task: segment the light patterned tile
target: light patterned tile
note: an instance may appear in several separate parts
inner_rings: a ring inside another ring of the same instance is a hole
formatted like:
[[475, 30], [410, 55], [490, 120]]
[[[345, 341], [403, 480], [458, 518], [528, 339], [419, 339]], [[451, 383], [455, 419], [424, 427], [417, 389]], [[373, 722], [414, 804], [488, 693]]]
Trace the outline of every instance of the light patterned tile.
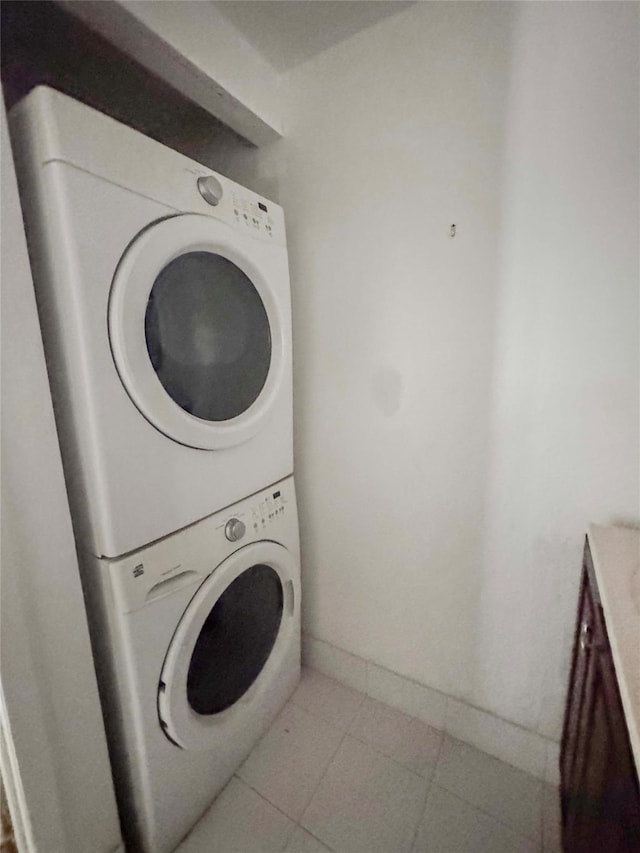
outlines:
[[538, 853], [539, 848], [536, 843], [514, 832], [479, 810], [447, 791], [434, 784], [430, 790], [424, 816], [418, 828], [413, 848], [413, 853]]
[[427, 787], [426, 781], [370, 747], [347, 735], [337, 752], [301, 820], [300, 824], [330, 847], [343, 853], [404, 853], [410, 850], [413, 836], [424, 806]]
[[283, 850], [294, 829], [294, 823], [239, 779], [234, 777], [178, 849], [175, 853], [216, 853], [220, 851], [227, 853], [276, 853]]
[[330, 644], [312, 637], [307, 634], [303, 634], [302, 643], [302, 657], [303, 665], [310, 667], [353, 688], [362, 692], [366, 692], [367, 678], [367, 664], [365, 660], [349, 653]]
[[470, 706], [463, 702], [449, 697], [447, 703], [445, 729], [451, 736], [474, 745], [479, 749], [529, 773], [542, 780], [544, 776], [547, 753], [547, 740], [536, 733], [522, 728], [489, 713]]
[[364, 699], [365, 695], [313, 669], [305, 668], [302, 673], [300, 684], [291, 698], [292, 702], [321, 717], [330, 723], [344, 730], [350, 725]]
[[445, 736], [442, 746], [434, 779], [436, 784], [446, 789], [492, 816], [513, 830], [539, 843], [541, 838], [542, 782], [534, 777], [476, 749], [469, 745]]
[[413, 682], [411, 686], [410, 713], [417, 718], [431, 726], [439, 730], [444, 730], [447, 700], [446, 695], [426, 686]]
[[285, 849], [285, 853], [332, 853], [327, 847], [300, 826], [297, 825]]
[[547, 743], [545, 772], [544, 781], [548, 784], [554, 786], [559, 786], [560, 782], [560, 744], [549, 740]]
[[549, 785], [544, 785], [543, 790], [542, 821], [542, 848], [545, 853], [562, 853], [562, 846], [561, 837], [562, 833], [561, 824], [561, 814], [559, 789], [555, 786]]
[[399, 675], [375, 664], [367, 662], [367, 694], [377, 700], [400, 710], [408, 714], [412, 713], [414, 704], [413, 683]]
[[289, 703], [285, 707], [268, 732], [257, 745], [240, 769], [238, 775], [270, 802], [294, 820], [298, 820], [343, 737], [342, 731], [296, 705]]
[[368, 697], [359, 709], [350, 729], [351, 735], [367, 743], [420, 775], [430, 777], [434, 772], [442, 739], [442, 733], [420, 721], [374, 699]]

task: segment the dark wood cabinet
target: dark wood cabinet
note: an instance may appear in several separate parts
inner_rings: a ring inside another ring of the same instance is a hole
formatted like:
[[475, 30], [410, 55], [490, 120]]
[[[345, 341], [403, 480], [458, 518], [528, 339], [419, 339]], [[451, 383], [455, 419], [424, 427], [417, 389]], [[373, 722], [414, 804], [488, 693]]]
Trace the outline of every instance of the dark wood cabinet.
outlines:
[[577, 621], [560, 759], [563, 833], [564, 853], [640, 853], [640, 797], [637, 774], [633, 758], [590, 551], [586, 543]]

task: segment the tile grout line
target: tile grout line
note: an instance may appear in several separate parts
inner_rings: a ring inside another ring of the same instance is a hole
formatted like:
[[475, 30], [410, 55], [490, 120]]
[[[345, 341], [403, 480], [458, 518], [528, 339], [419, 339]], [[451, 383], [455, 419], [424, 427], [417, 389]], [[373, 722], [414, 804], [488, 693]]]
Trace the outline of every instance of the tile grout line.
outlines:
[[[324, 778], [336, 755], [343, 743], [348, 733], [346, 730], [342, 735], [342, 736], [336, 748], [331, 755], [327, 764], [311, 794], [298, 820], [299, 825], [306, 831], [309, 831], [301, 822]], [[318, 838], [324, 844], [325, 842]]]
[[542, 839], [538, 840], [534, 839], [509, 825], [495, 815], [488, 811], [484, 808], [468, 800], [457, 792], [452, 790], [442, 783], [435, 781], [435, 777], [431, 782], [441, 788], [451, 795], [455, 797], [462, 802], [470, 806], [485, 816], [490, 818], [497, 823], [519, 837], [535, 843], [542, 850]]
[[[505, 765], [511, 769], [530, 777], [539, 785], [545, 785], [544, 780], [527, 771], [493, 755], [469, 742], [450, 734], [445, 728], [440, 729], [401, 709], [353, 688], [318, 670], [314, 670], [325, 677], [360, 694], [362, 698], [354, 715], [343, 734], [343, 739], [347, 735], [370, 748], [379, 755], [393, 761], [396, 765], [420, 778], [427, 779], [429, 778], [404, 764], [393, 756], [385, 752], [351, 730], [359, 711], [367, 699], [380, 703], [390, 710], [416, 721], [420, 723], [441, 735], [436, 758], [433, 764], [433, 774], [429, 781], [435, 781], [435, 772], [439, 763], [446, 738], [457, 741], [478, 751], [497, 762]], [[297, 703], [293, 698], [287, 700], [302, 710], [338, 730], [341, 728], [333, 721], [329, 720], [317, 712]], [[461, 800], [476, 808], [478, 807], [455, 792], [450, 791]], [[478, 809], [485, 814], [499, 821], [494, 815], [482, 809]], [[449, 791], [444, 785], [439, 786]]]
[[[274, 808], [296, 826], [298, 826], [328, 848], [333, 852], [332, 848], [302, 825], [301, 821], [309, 805], [326, 774], [329, 767], [348, 733], [348, 727], [343, 733], [335, 749], [331, 754], [326, 766], [311, 794], [299, 818], [295, 819], [288, 815], [278, 806], [269, 799], [246, 780], [239, 776], [237, 771], [233, 776], [245, 784], [266, 802]], [[326, 718], [314, 712], [294, 701], [293, 697], [296, 693], [295, 689], [283, 707], [287, 704], [293, 704], [297, 708], [310, 715], [339, 731], [340, 727], [333, 722], [326, 720]], [[362, 698], [358, 706], [358, 711], [367, 695], [359, 691], [354, 691], [361, 694]], [[293, 832], [293, 829], [286, 842], [287, 845]], [[337, 683], [343, 685], [336, 679], [332, 679]], [[354, 720], [357, 713], [357, 710], [353, 718]], [[330, 676], [324, 676], [330, 678]]]
[[298, 827], [306, 832], [330, 850], [330, 853], [336, 853], [333, 849], [307, 829], [301, 825], [299, 821], [286, 814], [280, 807], [273, 803], [262, 793], [255, 788], [248, 782], [236, 773], [233, 777], [251, 789], [254, 793], [287, 819], [292, 825], [291, 830], [285, 840], [285, 844], [282, 850], [284, 852], [292, 837], [296, 827]]
[[[368, 747], [378, 755], [383, 758], [389, 760], [399, 768], [413, 775], [419, 780], [427, 783], [423, 803], [414, 831], [412, 835], [411, 844], [407, 849], [407, 853], [411, 853], [417, 832], [426, 807], [426, 804], [433, 780], [433, 775], [430, 779], [416, 773], [389, 756], [372, 746], [371, 744], [356, 737], [347, 729], [344, 733], [342, 738], [335, 751], [331, 757], [298, 822], [299, 826], [331, 850], [333, 850], [325, 841], [315, 835], [306, 827], [301, 822], [313, 799], [336, 755], [343, 743], [345, 738], [349, 736], [360, 743]], [[434, 775], [436, 766], [434, 763], [433, 767]]]
[[308, 834], [324, 846], [331, 853], [336, 853], [335, 848], [332, 847], [309, 830], [303, 827], [299, 822], [295, 825]]
[[[350, 736], [372, 749], [377, 754], [391, 761], [399, 767], [424, 781], [425, 777], [415, 773], [390, 756], [378, 750], [366, 741], [363, 741], [352, 734], [351, 729], [356, 718], [359, 712], [367, 698], [375, 698], [369, 696], [368, 692], [361, 691], [347, 685], [346, 686], [360, 694], [362, 698], [358, 704], [357, 708], [346, 728], [339, 743], [328, 762], [304, 810], [297, 823], [300, 827], [326, 846], [329, 847], [321, 838], [319, 838], [309, 831], [301, 822], [315, 795], [326, 775], [336, 755], [344, 742], [346, 737]], [[431, 786], [431, 780], [426, 780], [427, 783], [423, 805], [412, 836], [411, 845], [407, 853], [410, 853], [422, 817], [425, 809], [428, 796]], [[314, 714], [311, 710], [307, 712], [326, 722], [326, 720], [318, 714]], [[330, 679], [331, 678], [339, 684], [343, 683], [334, 678], [323, 673], [319, 673]], [[442, 741], [441, 737], [438, 753], [439, 758]], [[437, 758], [433, 768], [434, 775], [437, 762]], [[308, 710], [304, 707], [303, 710]], [[319, 672], [319, 670], [314, 671]]]
[[[418, 820], [412, 836], [410, 851], [414, 850], [415, 845], [420, 827], [425, 818], [427, 805], [433, 786], [435, 783], [435, 776], [442, 752], [443, 745], [446, 732], [442, 731], [436, 760], [433, 766], [433, 771], [428, 783], [424, 801], [420, 816]], [[434, 730], [438, 731], [433, 726]]]
[[[377, 702], [389, 709], [410, 719], [418, 722], [441, 735], [437, 756], [434, 765], [434, 769], [438, 765], [441, 756], [445, 738], [459, 742], [481, 753], [491, 759], [529, 777], [543, 787], [550, 784], [538, 776], [486, 751], [472, 743], [454, 735], [447, 730], [446, 725], [447, 712], [445, 709], [445, 718], [444, 727], [440, 728], [396, 706], [347, 685], [337, 679], [311, 667], [307, 667], [324, 677], [361, 695], [362, 698], [354, 715], [347, 727], [346, 734], [369, 746], [380, 754], [390, 759], [411, 772], [416, 773], [391, 756], [389, 755], [359, 736], [351, 730], [358, 713], [367, 699]], [[298, 707], [326, 723], [331, 724], [336, 728], [340, 728], [334, 723], [315, 711], [300, 705], [291, 698], [289, 701], [294, 703]], [[448, 708], [449, 697], [446, 697]]]
[[[330, 720], [316, 711], [308, 709], [307, 707], [294, 700], [295, 690], [291, 697], [288, 701], [304, 711], [311, 714], [317, 718], [337, 729], [342, 728], [333, 721], [335, 720]], [[324, 677], [334, 681], [342, 687], [346, 687], [356, 693], [360, 694], [362, 698], [358, 704], [356, 711], [353, 718], [347, 726], [347, 732], [355, 717], [366, 699], [367, 695], [359, 691], [349, 687], [336, 679], [332, 679], [329, 675]], [[315, 672], [319, 672], [318, 670], [314, 670]], [[324, 673], [319, 674], [324, 675]]]
[[[354, 691], [363, 695], [361, 699], [351, 721], [342, 735], [335, 749], [331, 754], [326, 766], [303, 809], [299, 818], [295, 819], [288, 815], [278, 806], [270, 800], [262, 793], [256, 789], [247, 781], [235, 773], [234, 776], [245, 784], [266, 802], [294, 824], [294, 828], [298, 826], [330, 850], [333, 851], [326, 842], [316, 836], [300, 823], [327, 772], [335, 756], [340, 748], [359, 709], [366, 698], [366, 694], [359, 691]], [[329, 721], [320, 715], [295, 702], [293, 698], [295, 689], [287, 702], [293, 704], [297, 708], [310, 715], [339, 731], [340, 727]], [[293, 834], [293, 828], [285, 843], [285, 848]], [[341, 684], [337, 679], [333, 679], [336, 683]]]
[[[536, 844], [542, 852], [543, 840], [542, 825], [540, 825], [540, 838], [536, 840], [507, 824], [495, 815], [451, 790], [445, 785], [436, 781], [436, 772], [441, 758], [445, 737], [456, 740], [519, 772], [531, 777], [540, 788], [542, 794], [543, 781], [536, 776], [484, 751], [474, 745], [453, 736], [444, 728], [441, 730], [431, 725], [399, 708], [350, 686], [327, 674], [309, 667], [327, 678], [360, 694], [362, 698], [338, 745], [330, 758], [297, 823], [303, 829], [308, 832], [301, 822], [311, 802], [327, 773], [332, 762], [347, 736], [351, 737], [369, 748], [378, 755], [391, 761], [398, 767], [420, 779], [427, 781], [426, 793], [421, 814], [414, 831], [412, 843], [413, 844], [425, 812], [428, 798], [434, 784], [445, 790], [513, 834]], [[404, 765], [393, 757], [383, 752], [375, 746], [352, 733], [351, 728], [363, 704], [368, 698], [381, 703], [395, 712], [416, 720], [441, 734], [438, 752], [431, 777], [422, 776]], [[337, 729], [336, 723], [331, 723], [318, 713], [296, 703], [290, 700], [297, 707]], [[540, 807], [540, 820], [542, 820], [542, 797]], [[448, 700], [445, 712], [445, 725], [448, 706]], [[326, 843], [318, 838], [321, 843]]]
[[[266, 797], [263, 793], [259, 791], [249, 782], [235, 772], [232, 778], [233, 778], [238, 780], [249, 788], [270, 806], [280, 813], [282, 815], [291, 823], [295, 826], [298, 822], [289, 815], [284, 812], [281, 808]], [[287, 838], [287, 844], [289, 839]]]
[[[284, 851], [292, 837], [296, 826], [307, 833], [330, 851], [330, 853], [335, 853], [334, 849], [308, 829], [301, 824], [302, 817], [303, 817], [325, 774], [328, 767], [344, 739], [345, 734], [339, 743], [336, 749], [330, 758], [326, 768], [325, 769], [312, 793], [299, 818], [295, 821], [294, 828], [289, 836], [285, 845]], [[326, 723], [338, 728], [335, 724], [320, 715], [310, 711], [302, 705], [295, 701], [294, 697], [301, 682], [298, 682], [298, 686], [296, 687], [288, 700], [289, 703], [293, 704], [298, 708], [316, 717]], [[336, 679], [332, 679], [342, 686], [345, 686]], [[364, 694], [363, 698], [358, 705], [358, 710], [364, 699]]]
[[[356, 659], [362, 662], [365, 666], [365, 693], [372, 698], [378, 698], [369, 694], [369, 668], [374, 667], [385, 672], [407, 684], [419, 687], [440, 695], [445, 699], [445, 716], [442, 730], [447, 733], [446, 722], [449, 712], [449, 706], [451, 702], [457, 702], [472, 711], [491, 717], [501, 725], [518, 730], [526, 735], [532, 736], [545, 744], [545, 765], [542, 776], [545, 777], [547, 745], [558, 745], [555, 740], [539, 732], [504, 718], [484, 708], [472, 704], [462, 699], [443, 692], [439, 689], [398, 673], [368, 659], [360, 657], [328, 642], [307, 634], [307, 639], [314, 643], [320, 643]], [[353, 685], [341, 679], [335, 674], [335, 670], [330, 673], [326, 672], [307, 662], [304, 666], [319, 672], [325, 676], [354, 689]], [[538, 778], [542, 778], [537, 774], [518, 766], [497, 756], [493, 756], [507, 764]]]
[[[345, 736], [349, 736], [361, 744], [368, 747], [379, 756], [387, 759], [394, 763], [399, 768], [409, 773], [410, 773], [418, 779], [430, 781], [430, 778], [426, 775], [417, 772], [394, 757], [384, 752], [379, 748], [355, 734], [349, 731], [345, 732]], [[437, 758], [432, 766], [434, 773], [437, 765]]]
[[[378, 747], [352, 731], [352, 727], [358, 713], [367, 698], [372, 698], [363, 693], [363, 698], [353, 718], [344, 732], [343, 738], [349, 736], [366, 746], [382, 757], [390, 760], [400, 768], [408, 772], [421, 779], [431, 780], [426, 775], [420, 773], [404, 764], [395, 757], [384, 752]], [[434, 727], [394, 707], [382, 702], [374, 699], [397, 713], [403, 714], [411, 719], [419, 722], [441, 735], [440, 741], [436, 758], [434, 762], [430, 765], [433, 769], [434, 774], [440, 755], [445, 734], [445, 732]], [[297, 707], [328, 724], [333, 725], [334, 728], [339, 729], [335, 724], [330, 722], [315, 711], [311, 711], [305, 707], [293, 702]], [[342, 740], [338, 747], [342, 744]]]
[[[301, 822], [306, 812], [329, 769], [335, 756], [348, 736], [366, 746], [381, 757], [389, 760], [399, 768], [411, 774], [419, 780], [426, 782], [425, 792], [421, 807], [406, 853], [411, 853], [425, 810], [443, 743], [445, 732], [434, 727], [405, 712], [386, 703], [380, 703], [398, 713], [422, 723], [434, 731], [438, 731], [441, 735], [436, 759], [431, 768], [431, 776], [427, 777], [416, 772], [407, 767], [392, 756], [386, 754], [367, 741], [363, 740], [352, 732], [352, 728], [361, 709], [367, 699], [380, 702], [369, 694], [346, 685], [362, 697], [349, 723], [338, 746], [329, 761], [298, 822], [299, 826], [323, 844], [328, 847], [325, 841], [311, 833]], [[327, 720], [321, 715], [303, 708], [319, 719]], [[341, 685], [341, 682], [323, 673], [319, 673]]]
[[428, 782], [421, 811], [412, 835], [410, 847], [408, 849], [410, 853], [414, 850], [415, 845], [417, 838], [418, 832], [426, 814], [426, 808], [433, 785], [433, 776]]

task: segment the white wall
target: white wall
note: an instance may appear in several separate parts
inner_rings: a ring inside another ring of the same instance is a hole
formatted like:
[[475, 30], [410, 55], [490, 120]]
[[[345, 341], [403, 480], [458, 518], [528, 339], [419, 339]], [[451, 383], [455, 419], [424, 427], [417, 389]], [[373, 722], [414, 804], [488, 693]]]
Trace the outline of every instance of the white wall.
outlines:
[[123, 849], [95, 675], [47, 376], [5, 115], [2, 104], [2, 291], [1, 308], [2, 460], [1, 516], [2, 534], [0, 590], [0, 681], [1, 763], [21, 851], [32, 853], [110, 853]]
[[312, 635], [553, 738], [558, 736], [583, 539], [588, 520], [638, 519], [637, 86], [637, 8], [632, 4], [420, 4], [334, 47], [291, 73], [291, 124], [280, 147], [286, 166], [281, 189], [287, 215], [294, 297], [296, 471], [300, 500], [305, 590], [305, 627]]
[[496, 341], [491, 463], [474, 673], [470, 691], [476, 702], [550, 736], [559, 738], [576, 605], [581, 547], [588, 522], [640, 522], [639, 325], [639, 120], [638, 5], [622, 3], [525, 3], [520, 9], [513, 49], [500, 242], [500, 292]]
[[[500, 209], [500, 183], [506, 115], [511, 14], [499, 4], [419, 4], [324, 53], [291, 74], [291, 125], [285, 139], [287, 171], [282, 196], [287, 216], [294, 296], [296, 470], [300, 495], [306, 603], [305, 627], [314, 635], [443, 691], [464, 696], [471, 676], [475, 616], [481, 592], [480, 558], [488, 459]], [[451, 224], [456, 223], [457, 237], [449, 238]]]

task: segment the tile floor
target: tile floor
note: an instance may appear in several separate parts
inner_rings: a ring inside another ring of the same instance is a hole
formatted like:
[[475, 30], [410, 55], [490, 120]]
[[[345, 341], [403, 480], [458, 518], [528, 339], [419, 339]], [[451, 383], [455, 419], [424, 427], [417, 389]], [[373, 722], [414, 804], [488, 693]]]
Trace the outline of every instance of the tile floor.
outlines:
[[177, 853], [256, 853], [264, 851], [295, 853], [534, 853], [561, 853], [557, 790], [541, 781], [384, 704], [313, 670], [305, 670], [299, 687], [272, 726], [182, 845]]

